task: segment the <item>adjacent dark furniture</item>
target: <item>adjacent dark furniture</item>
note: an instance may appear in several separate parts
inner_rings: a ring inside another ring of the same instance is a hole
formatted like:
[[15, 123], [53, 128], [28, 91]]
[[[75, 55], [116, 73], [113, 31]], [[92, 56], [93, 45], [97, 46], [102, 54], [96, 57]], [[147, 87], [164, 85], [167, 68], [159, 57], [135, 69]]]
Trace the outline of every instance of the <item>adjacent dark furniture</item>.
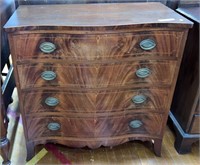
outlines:
[[192, 29], [190, 29], [186, 45], [182, 62], [177, 83], [173, 100], [171, 108], [170, 117], [173, 122], [176, 133], [177, 134], [175, 142], [175, 147], [178, 152], [182, 154], [187, 153], [191, 151], [191, 144], [200, 139], [200, 121], [199, 98], [199, 38], [200, 14], [199, 16], [200, 11], [200, 7], [196, 6], [190, 7], [187, 6], [183, 7], [177, 8], [177, 12], [194, 22], [194, 25]]

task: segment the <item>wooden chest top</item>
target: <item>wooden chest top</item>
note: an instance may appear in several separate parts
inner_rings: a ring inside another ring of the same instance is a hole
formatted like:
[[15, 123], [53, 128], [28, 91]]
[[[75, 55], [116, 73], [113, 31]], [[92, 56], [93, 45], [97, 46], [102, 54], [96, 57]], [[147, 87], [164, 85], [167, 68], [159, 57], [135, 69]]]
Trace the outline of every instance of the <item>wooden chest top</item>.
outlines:
[[11, 32], [12, 31], [21, 27], [27, 27], [30, 31], [30, 27], [49, 27], [47, 28], [57, 27], [61, 28], [62, 27], [97, 27], [118, 26], [122, 26], [127, 25], [137, 27], [139, 27], [145, 23], [145, 27], [151, 27], [160, 25], [161, 26], [187, 28], [192, 26], [192, 23], [172, 10], [165, 6], [160, 3], [125, 3], [117, 4], [113, 3], [109, 4], [101, 4], [79, 4], [57, 5], [40, 5], [20, 6], [13, 15], [5, 26], [8, 32], [10, 28]]

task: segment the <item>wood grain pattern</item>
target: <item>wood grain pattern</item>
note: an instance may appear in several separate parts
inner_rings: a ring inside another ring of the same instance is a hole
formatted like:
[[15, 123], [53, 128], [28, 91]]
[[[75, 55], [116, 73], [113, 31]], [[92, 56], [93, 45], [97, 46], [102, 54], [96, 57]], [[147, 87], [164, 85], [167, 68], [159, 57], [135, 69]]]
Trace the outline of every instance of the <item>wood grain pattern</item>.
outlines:
[[[28, 132], [28, 136], [29, 140], [36, 140], [37, 138], [53, 137], [59, 136], [60, 137], [66, 136], [67, 137], [79, 137], [83, 138], [90, 137], [94, 137], [94, 131], [95, 127], [94, 122], [95, 117], [87, 118], [78, 118], [58, 117], [47, 117], [49, 116], [41, 118], [39, 116], [38, 118], [28, 117], [26, 119]], [[48, 128], [48, 124], [53, 122], [60, 123], [61, 127], [59, 130], [55, 131], [49, 130]]]
[[151, 141], [151, 139], [158, 139], [155, 137], [150, 137], [144, 134], [145, 135], [133, 134], [129, 134], [129, 135], [121, 137], [122, 136], [116, 137], [98, 138], [87, 138], [83, 139], [72, 137], [49, 137], [38, 139], [36, 140], [38, 141], [33, 141], [34, 145], [41, 144], [52, 143], [56, 143], [69, 146], [69, 147], [78, 148], [88, 147], [92, 149], [96, 149], [102, 146], [109, 147], [111, 147], [119, 145], [132, 140], [138, 140], [147, 141]]
[[[137, 165], [141, 165], [145, 164], [152, 165], [157, 165], [164, 164], [162, 165], [174, 164], [178, 164], [199, 165], [200, 158], [199, 155], [200, 151], [199, 150], [199, 142], [195, 143], [192, 147], [192, 152], [184, 156], [177, 153], [173, 146], [174, 138], [174, 133], [170, 128], [166, 127], [162, 145], [162, 158], [156, 157], [152, 151], [151, 144], [147, 142], [133, 141], [128, 142], [117, 146], [109, 147], [101, 147], [97, 149], [92, 150], [87, 148], [75, 148], [67, 147], [70, 141], [62, 141], [63, 145], [55, 144], [56, 143], [61, 143], [61, 141], [57, 142], [56, 139], [50, 142], [54, 143], [48, 145], [54, 146], [66, 156], [73, 164], [80, 165], [86, 164], [87, 165], [97, 165], [101, 164], [106, 165], [116, 164], [133, 165], [131, 164]], [[24, 135], [23, 126], [19, 125], [14, 144], [14, 148], [11, 159], [16, 164], [26, 164], [26, 151]], [[60, 161], [49, 152], [36, 164], [40, 165], [49, 164], [60, 164]], [[39, 153], [46, 145], [37, 145], [35, 148], [35, 154]], [[103, 140], [102, 144], [103, 143], [112, 144], [117, 140]], [[80, 141], [74, 141], [71, 143], [75, 146]], [[89, 141], [85, 141], [85, 144], [94, 143]], [[125, 138], [119, 141], [122, 143]], [[45, 144], [47, 141], [41, 141]], [[36, 145], [38, 141], [34, 143]], [[129, 140], [129, 138], [126, 139]]]
[[[89, 117], [91, 118], [76, 118], [60, 117], [62, 116], [56, 117], [36, 117], [38, 118], [27, 117], [27, 123], [28, 135], [29, 139], [37, 141], [39, 139], [41, 140], [50, 137], [56, 138], [57, 137], [73, 137], [82, 139], [87, 138], [98, 138], [100, 139], [104, 137], [109, 138], [109, 137], [122, 136], [130, 134], [138, 134], [142, 135], [143, 134], [150, 137], [155, 136], [155, 137], [160, 135], [162, 119], [162, 115], [154, 114], [135, 114], [131, 115], [127, 115], [115, 117], [101, 118]], [[47, 128], [48, 124], [52, 122], [60, 123], [61, 127], [60, 130], [52, 131]], [[136, 120], [136, 119], [141, 121], [144, 124], [139, 128], [132, 128], [128, 125], [132, 120]]]
[[186, 28], [191, 27], [192, 23], [183, 17], [177, 14], [173, 11], [160, 3], [115, 3], [111, 4], [79, 4], [57, 5], [42, 5], [40, 6], [36, 5], [24, 6], [20, 6], [19, 8], [10, 19], [10, 21], [4, 27], [11, 31], [14, 30], [20, 30], [20, 27], [24, 28], [28, 27], [30, 31], [32, 26], [39, 30], [39, 27], [45, 26], [49, 28], [54, 27], [82, 27], [86, 28], [89, 27], [120, 26], [124, 26], [133, 25], [133, 27], [137, 27], [142, 24], [142, 25], [149, 26], [153, 25], [158, 26], [164, 26]]
[[[135, 113], [130, 115], [125, 115], [114, 117], [102, 117], [97, 119], [95, 125], [95, 133], [96, 137], [108, 137], [121, 135], [132, 134], [142, 134], [155, 136], [159, 136], [161, 132], [162, 115], [158, 114], [150, 113], [144, 113], [140, 114]], [[132, 120], [138, 120], [142, 122], [142, 125], [138, 128], [131, 128], [129, 125]]]
[[[153, 89], [144, 89], [112, 90], [103, 90], [85, 91], [87, 92], [81, 91], [65, 91], [67, 92], [48, 90], [50, 91], [34, 91], [24, 92], [21, 97], [23, 105], [23, 109], [26, 114], [36, 114], [34, 113], [41, 114], [47, 112], [52, 112], [56, 113], [60, 112], [64, 113], [65, 112], [71, 112], [75, 113], [82, 112], [90, 114], [92, 113], [115, 112], [119, 112], [133, 110], [131, 109], [139, 110], [143, 109], [147, 111], [163, 111], [167, 107], [168, 103], [168, 98], [169, 90], [164, 89], [151, 88]], [[131, 98], [138, 94], [142, 94], [147, 97], [147, 101], [140, 105], [138, 105], [132, 102]], [[59, 104], [53, 107], [46, 105], [45, 100], [49, 97], [54, 97], [59, 100]]]
[[[52, 34], [53, 32], [49, 34], [31, 34], [17, 35], [13, 36], [14, 47], [17, 60], [24, 60], [39, 59], [37, 60], [46, 59], [55, 59], [70, 60], [74, 62], [73, 60], [95, 60], [118, 59], [141, 56], [144, 57], [163, 57], [172, 56], [177, 57], [177, 48], [181, 41], [182, 36], [182, 32], [167, 31], [163, 31], [141, 31], [136, 33], [106, 34], [102, 34], [88, 35], [86, 34], [82, 35], [74, 34], [70, 35], [66, 34]], [[140, 42], [145, 39], [153, 39], [157, 44], [155, 48], [149, 51], [145, 51], [139, 47]], [[39, 48], [40, 44], [44, 42], [50, 42], [56, 44], [56, 50], [50, 54], [46, 54], [42, 52]]]
[[[27, 139], [27, 147], [31, 148], [27, 158], [30, 159], [33, 155], [33, 146], [40, 143], [55, 142], [75, 147], [82, 147], [87, 146], [91, 148], [96, 148], [102, 145], [107, 146], [112, 146], [132, 140], [154, 140], [154, 151], [157, 156], [161, 156], [161, 145], [165, 127], [181, 60], [188, 29], [193, 24], [161, 4], [155, 3], [141, 3], [135, 4], [120, 4], [70, 5], [69, 6], [63, 5], [20, 7], [5, 26], [6, 30], [9, 32], [9, 39], [11, 47], [20, 99], [20, 106], [25, 127], [25, 135]], [[137, 79], [134, 73], [136, 69], [147, 66], [152, 69], [152, 74], [147, 79]], [[51, 54], [43, 53], [39, 50], [40, 44], [44, 42], [54, 42], [56, 50]], [[40, 74], [45, 70], [55, 71], [57, 76], [55, 80], [46, 82], [40, 80]], [[146, 51], [140, 48], [140, 42], [145, 39], [153, 39], [156, 43], [156, 47], [151, 50]], [[56, 133], [49, 132], [46, 128], [47, 123], [54, 120], [61, 124], [61, 130]], [[143, 104], [139, 105], [132, 102], [132, 96], [144, 94], [147, 99]], [[57, 106], [46, 106], [45, 99], [49, 97], [54, 97], [60, 100]], [[136, 129], [131, 129], [128, 123], [132, 120], [142, 120], [138, 123], [143, 125]]]
[[[35, 88], [46, 87], [54, 87], [77, 88], [102, 88], [113, 87], [130, 86], [134, 86], [135, 84], [144, 86], [161, 85], [170, 85], [174, 77], [173, 72], [176, 66], [176, 61], [168, 61], [162, 60], [156, 61], [150, 60], [148, 61], [147, 60], [143, 61], [122, 63], [111, 63], [103, 64], [105, 63], [97, 64], [75, 64], [53, 63], [35, 63], [20, 65], [18, 65], [18, 70], [21, 89]], [[137, 70], [141, 68], [146, 68], [150, 69], [150, 75], [145, 78], [139, 78], [136, 74]], [[44, 80], [41, 76], [44, 71], [52, 71], [56, 74], [56, 78], [50, 81]], [[116, 71], [119, 74], [115, 75]]]

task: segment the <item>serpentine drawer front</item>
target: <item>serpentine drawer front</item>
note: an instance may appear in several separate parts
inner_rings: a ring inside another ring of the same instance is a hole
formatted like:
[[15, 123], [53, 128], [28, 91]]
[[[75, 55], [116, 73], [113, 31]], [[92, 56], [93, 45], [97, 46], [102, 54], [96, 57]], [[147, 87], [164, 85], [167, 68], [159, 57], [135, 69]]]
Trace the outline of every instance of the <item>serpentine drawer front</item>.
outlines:
[[108, 90], [74, 91], [57, 91], [53, 90], [43, 91], [41, 90], [24, 92], [22, 93], [23, 109], [26, 114], [31, 114], [51, 112], [56, 112], [57, 115], [59, 111], [60, 112], [72, 112], [76, 113], [80, 112], [85, 113], [90, 113], [95, 112], [99, 113], [104, 112], [118, 112], [129, 111], [133, 110], [155, 111], [161, 112], [167, 108], [168, 104], [168, 99], [170, 91], [162, 88], [153, 88], [151, 89], [134, 89]]
[[[181, 42], [182, 32], [160, 31], [142, 31], [130, 33], [116, 33], [113, 31], [114, 34], [95, 34], [91, 35], [73, 34], [70, 35], [66, 34], [40, 34], [35, 34], [17, 35], [13, 37], [15, 44], [17, 58], [19, 61], [23, 59], [24, 60], [39, 59], [37, 60], [46, 59], [86, 60], [99, 60], [116, 59], [120, 59], [130, 57], [141, 56], [145, 56], [147, 55], [152, 57], [161, 56], [176, 56], [177, 47], [180, 46]], [[25, 42], [26, 46], [23, 46]]]
[[8, 33], [14, 67], [16, 82], [19, 94], [20, 108], [23, 120], [27, 149], [27, 161], [34, 156], [34, 146], [38, 144], [44, 144], [48, 142], [58, 143], [72, 147], [84, 147], [97, 148], [101, 146], [113, 146], [133, 140], [151, 141], [154, 145], [154, 151], [156, 155], [161, 156], [161, 144], [175, 86], [187, 34], [192, 23], [160, 3], [118, 3], [113, 4], [88, 4], [54, 5], [20, 6], [6, 24], [5, 29]]
[[[96, 115], [86, 118], [70, 117], [50, 117], [46, 116], [42, 117], [26, 117], [27, 121], [28, 137], [30, 140], [34, 140], [44, 139], [48, 137], [62, 137], [67, 139], [69, 137], [80, 137], [93, 139], [92, 138], [114, 137], [118, 137], [124, 135], [128, 135], [133, 137], [137, 134], [144, 135], [148, 135], [156, 137], [159, 137], [161, 130], [162, 125], [159, 124], [163, 122], [163, 115], [150, 113], [152, 114], [144, 113], [146, 114], [134, 114], [121, 116], [109, 117], [111, 116], [105, 117], [93, 117]], [[109, 127], [109, 130], [106, 128]], [[40, 126], [40, 128], [37, 127]]]
[[35, 63], [18, 65], [18, 72], [21, 76], [19, 78], [20, 83], [22, 89], [44, 87], [55, 87], [82, 88], [94, 88], [117, 87], [132, 86], [136, 85], [140, 85], [144, 84], [148, 86], [157, 84], [158, 85], [169, 85], [173, 82], [174, 74], [170, 74], [176, 69], [177, 62], [173, 60], [161, 60], [157, 61], [149, 60], [148, 62], [140, 60], [142, 61], [129, 62], [111, 63], [104, 63], [84, 64], [80, 64], [50, 63]]

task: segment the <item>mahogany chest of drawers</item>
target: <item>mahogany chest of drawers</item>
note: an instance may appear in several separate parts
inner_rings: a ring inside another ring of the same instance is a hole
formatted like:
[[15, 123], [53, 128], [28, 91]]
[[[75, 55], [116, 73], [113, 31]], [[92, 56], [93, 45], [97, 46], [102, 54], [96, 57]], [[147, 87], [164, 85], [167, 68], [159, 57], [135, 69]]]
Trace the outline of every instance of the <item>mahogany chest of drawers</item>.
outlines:
[[182, 56], [188, 30], [192, 25], [192, 23], [160, 3], [121, 3], [119, 4], [95, 4], [20, 6], [7, 23], [5, 27], [9, 35], [9, 40], [14, 64], [16, 82], [18, 89], [23, 122], [29, 159], [33, 156], [34, 145], [50, 142], [58, 143], [73, 147], [83, 147], [96, 148], [102, 146], [114, 146], [132, 140], [152, 141], [156, 155], [160, 156], [163, 135]]

